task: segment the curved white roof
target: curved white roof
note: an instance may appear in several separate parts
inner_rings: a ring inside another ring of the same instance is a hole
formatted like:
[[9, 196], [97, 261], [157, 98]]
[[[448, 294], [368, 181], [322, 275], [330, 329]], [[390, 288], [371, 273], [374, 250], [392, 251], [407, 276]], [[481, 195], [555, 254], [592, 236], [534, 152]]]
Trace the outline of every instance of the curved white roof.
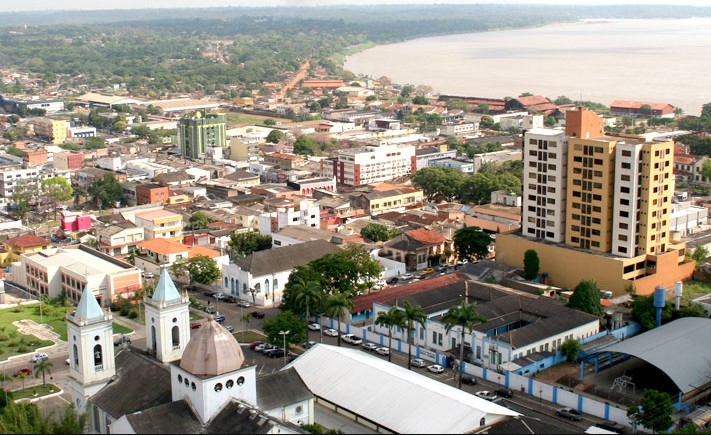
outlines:
[[317, 344], [284, 368], [293, 367], [313, 394], [370, 420], [396, 433], [427, 433], [438, 434], [471, 432], [479, 428], [481, 418], [485, 418], [487, 425], [521, 414], [410, 370], [358, 350], [321, 344]]
[[663, 371], [676, 385], [684, 394], [709, 383], [711, 376], [711, 348], [708, 344], [711, 336], [711, 319], [706, 318], [688, 317], [679, 319], [600, 350], [600, 352], [614, 352], [627, 354], [643, 360]]

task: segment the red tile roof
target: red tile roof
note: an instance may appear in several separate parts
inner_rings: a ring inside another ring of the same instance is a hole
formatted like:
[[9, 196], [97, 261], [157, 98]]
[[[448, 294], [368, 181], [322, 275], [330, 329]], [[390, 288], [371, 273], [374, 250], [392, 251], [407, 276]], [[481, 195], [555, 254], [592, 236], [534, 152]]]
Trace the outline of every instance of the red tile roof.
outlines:
[[532, 96], [520, 97], [515, 99], [525, 107], [543, 105], [547, 104], [551, 104], [550, 100], [544, 96], [536, 95], [537, 96]]
[[640, 109], [644, 105], [649, 105], [652, 110], [663, 110], [666, 108], [671, 107], [671, 105], [666, 103], [644, 102], [632, 101], [620, 100], [616, 100], [611, 103], [610, 108], [616, 107], [617, 108], [636, 109]]
[[364, 311], [371, 310], [374, 303], [386, 303], [394, 300], [398, 298], [408, 296], [430, 290], [468, 280], [466, 276], [458, 272], [415, 282], [400, 286], [387, 288], [379, 292], [355, 297], [353, 300], [354, 304], [353, 313]]
[[445, 237], [438, 233], [434, 231], [423, 228], [415, 230], [408, 231], [404, 234], [422, 244], [429, 245], [440, 244], [446, 241]]
[[13, 238], [9, 239], [4, 242], [4, 245], [8, 247], [18, 247], [22, 249], [51, 245], [51, 241], [41, 237], [31, 234], [26, 234]]

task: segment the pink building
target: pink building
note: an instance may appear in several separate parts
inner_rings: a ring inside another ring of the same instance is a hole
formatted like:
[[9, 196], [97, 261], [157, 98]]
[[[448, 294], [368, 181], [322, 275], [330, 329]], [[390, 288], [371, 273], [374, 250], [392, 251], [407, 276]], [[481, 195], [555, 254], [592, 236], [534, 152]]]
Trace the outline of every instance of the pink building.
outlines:
[[71, 232], [86, 231], [92, 229], [92, 216], [85, 213], [66, 211], [61, 211], [61, 224], [62, 230], [66, 233]]

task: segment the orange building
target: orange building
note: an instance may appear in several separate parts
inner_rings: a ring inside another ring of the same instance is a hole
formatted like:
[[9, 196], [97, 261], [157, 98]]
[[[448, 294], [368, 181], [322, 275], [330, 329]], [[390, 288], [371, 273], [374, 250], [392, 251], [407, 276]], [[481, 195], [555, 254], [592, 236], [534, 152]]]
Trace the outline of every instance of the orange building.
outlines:
[[168, 187], [155, 184], [136, 185], [136, 197], [137, 205], [151, 204], [164, 203], [168, 201], [170, 194]]

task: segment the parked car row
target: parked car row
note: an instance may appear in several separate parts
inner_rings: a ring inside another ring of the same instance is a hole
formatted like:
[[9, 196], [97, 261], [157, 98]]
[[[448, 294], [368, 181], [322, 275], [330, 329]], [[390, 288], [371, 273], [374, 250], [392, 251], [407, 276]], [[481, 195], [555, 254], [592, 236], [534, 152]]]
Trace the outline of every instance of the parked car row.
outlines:
[[250, 349], [254, 350], [272, 358], [282, 357], [287, 356], [295, 356], [297, 355], [281, 347], [260, 341], [256, 341], [249, 344]]

